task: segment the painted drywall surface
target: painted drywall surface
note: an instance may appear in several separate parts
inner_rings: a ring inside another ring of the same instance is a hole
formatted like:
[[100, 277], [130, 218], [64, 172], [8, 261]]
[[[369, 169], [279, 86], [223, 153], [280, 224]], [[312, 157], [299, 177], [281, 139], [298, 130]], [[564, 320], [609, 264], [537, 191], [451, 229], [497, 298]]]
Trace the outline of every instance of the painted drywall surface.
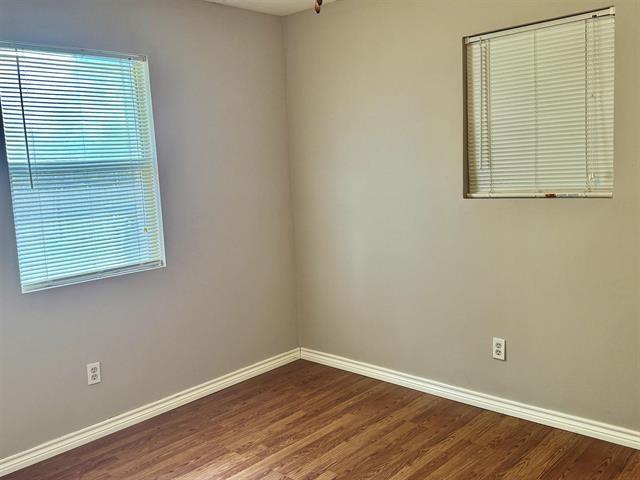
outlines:
[[[463, 36], [599, 8], [603, 2], [587, 0], [393, 0], [343, 0], [327, 6], [319, 17], [305, 12], [286, 18], [287, 90], [293, 195], [300, 345], [523, 402], [640, 430], [640, 319], [639, 238], [640, 63], [638, 31], [640, 4], [637, 0], [616, 1], [617, 17], [615, 200], [464, 200], [463, 195]], [[490, 358], [491, 336], [506, 337], [508, 362], [502, 363]]]
[[[284, 57], [281, 19], [195, 0], [0, 0], [0, 39], [146, 54], [149, 55], [168, 266], [164, 269], [24, 295], [20, 291], [6, 164], [0, 166], [0, 454], [1, 458], [290, 349], [297, 345], [293, 315], [292, 244], [286, 131]], [[103, 384], [87, 387], [85, 363], [102, 361]]]

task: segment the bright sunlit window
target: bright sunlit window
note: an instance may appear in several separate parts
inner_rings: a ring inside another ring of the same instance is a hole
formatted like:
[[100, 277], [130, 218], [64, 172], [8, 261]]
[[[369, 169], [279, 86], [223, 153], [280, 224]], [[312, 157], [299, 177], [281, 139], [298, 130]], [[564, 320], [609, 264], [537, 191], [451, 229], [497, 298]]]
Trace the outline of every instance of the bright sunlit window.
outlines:
[[27, 292], [164, 266], [165, 262], [159, 189], [147, 62], [145, 57], [0, 43], [0, 100], [6, 159], [8, 164], [22, 291]]

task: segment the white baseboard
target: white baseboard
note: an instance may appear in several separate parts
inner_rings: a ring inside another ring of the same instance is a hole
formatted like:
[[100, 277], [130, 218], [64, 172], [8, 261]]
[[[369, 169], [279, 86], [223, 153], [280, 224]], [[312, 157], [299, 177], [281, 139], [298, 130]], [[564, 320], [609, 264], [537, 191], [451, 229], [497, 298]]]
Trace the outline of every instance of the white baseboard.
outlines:
[[640, 432], [517, 402], [485, 394], [373, 365], [305, 348], [288, 351], [162, 399], [77, 431], [0, 460], [0, 477], [80, 446], [206, 396], [301, 358], [307, 360], [348, 371], [474, 406], [611, 442], [640, 450]]
[[599, 439], [640, 450], [640, 432], [526, 404], [458, 387], [346, 358], [301, 347], [301, 358], [307, 360], [402, 386], [452, 400], [515, 417]]
[[296, 360], [300, 359], [300, 348], [295, 349], [264, 360], [162, 399], [111, 418], [104, 421], [80, 430], [63, 436], [30, 449], [0, 460], [0, 477], [90, 442], [186, 404]]

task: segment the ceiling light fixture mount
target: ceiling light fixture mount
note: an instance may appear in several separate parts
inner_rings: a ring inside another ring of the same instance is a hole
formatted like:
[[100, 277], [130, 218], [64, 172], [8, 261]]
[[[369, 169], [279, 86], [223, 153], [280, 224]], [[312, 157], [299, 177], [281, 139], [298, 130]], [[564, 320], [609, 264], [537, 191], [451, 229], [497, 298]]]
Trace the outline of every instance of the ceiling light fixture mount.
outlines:
[[323, 2], [323, 0], [315, 0], [315, 11], [318, 15], [321, 11], [321, 9]]

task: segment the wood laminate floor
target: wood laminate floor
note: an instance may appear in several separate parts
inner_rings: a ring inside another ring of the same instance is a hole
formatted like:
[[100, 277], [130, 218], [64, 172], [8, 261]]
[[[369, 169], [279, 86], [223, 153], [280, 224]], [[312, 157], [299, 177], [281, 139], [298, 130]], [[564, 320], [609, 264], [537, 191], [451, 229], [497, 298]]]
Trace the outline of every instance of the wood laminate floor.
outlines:
[[375, 479], [379, 480], [422, 479], [511, 479], [640, 480], [640, 451], [619, 446], [450, 401], [379, 381], [304, 361], [298, 361], [8, 476], [3, 480], [135, 480], [139, 479], [176, 480], [214, 480]]

